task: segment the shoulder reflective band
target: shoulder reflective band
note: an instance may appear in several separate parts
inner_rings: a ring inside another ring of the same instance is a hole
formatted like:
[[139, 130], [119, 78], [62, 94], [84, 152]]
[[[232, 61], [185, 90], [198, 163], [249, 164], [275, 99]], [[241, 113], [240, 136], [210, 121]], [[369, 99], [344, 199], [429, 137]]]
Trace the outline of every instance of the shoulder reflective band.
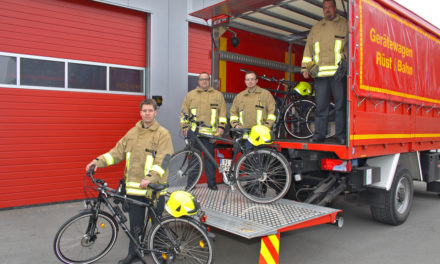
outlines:
[[129, 167], [130, 160], [131, 154], [131, 152], [127, 152], [126, 155], [126, 168], [128, 171]]
[[162, 177], [163, 176], [165, 172], [162, 167], [161, 167], [158, 165], [153, 165], [151, 170], [156, 172], [160, 174], [159, 175]]
[[182, 116], [180, 120], [181, 123], [189, 123], [189, 121], [184, 118], [186, 117]]
[[276, 116], [272, 114], [269, 114], [267, 117], [268, 120], [276, 121]]
[[335, 65], [338, 65], [339, 61], [341, 60], [341, 56], [340, 52], [342, 45], [342, 40], [336, 40], [335, 43], [334, 51], [335, 53]]
[[[167, 192], [167, 188], [163, 189], [165, 190], [160, 191], [160, 195], [163, 196], [161, 195], [165, 195], [169, 192]], [[165, 184], [166, 184], [166, 183], [165, 182]]]
[[336, 65], [333, 65], [329, 66], [320, 66], [320, 67], [319, 69], [324, 71], [337, 70], [338, 66]]
[[303, 57], [302, 62], [303, 63], [308, 63], [312, 61], [312, 58], [310, 57]]
[[257, 121], [256, 119], [257, 125], [261, 125], [262, 115], [262, 110], [257, 110]]
[[139, 196], [146, 195], [147, 189], [141, 189], [140, 187], [140, 183], [136, 182], [127, 182], [126, 185], [126, 193], [131, 195], [135, 195]]
[[220, 117], [219, 119], [219, 123], [226, 123], [227, 121], [228, 120], [224, 117]]
[[320, 47], [319, 42], [316, 42], [314, 46], [314, 60], [317, 65], [319, 61], [319, 59]]
[[106, 153], [105, 155], [104, 153], [104, 157], [106, 161], [107, 166], [113, 165], [114, 164], [114, 160], [110, 153]]
[[135, 189], [127, 187], [126, 189], [126, 193], [129, 195], [133, 195], [140, 196], [146, 195], [147, 189]]
[[200, 133], [204, 134], [213, 135], [215, 130], [212, 129], [207, 127], [200, 127], [199, 130]]
[[217, 110], [215, 109], [211, 109], [211, 130], [214, 131], [216, 130], [216, 122]]
[[144, 176], [146, 176], [150, 171], [153, 165], [154, 157], [153, 159], [152, 155], [147, 155], [145, 163], [144, 172]]
[[[192, 110], [191, 108], [191, 113], [194, 117], [193, 121], [194, 120], [197, 120], [197, 115], [196, 117], [197, 111], [197, 109], [193, 108]], [[192, 131], [195, 131], [196, 129], [196, 124], [194, 123], [192, 123], [191, 128]]]
[[140, 183], [136, 182], [126, 182], [126, 187], [139, 188], [140, 188]]
[[322, 70], [321, 68], [317, 76], [320, 77], [327, 77], [332, 76], [336, 73], [336, 69]]

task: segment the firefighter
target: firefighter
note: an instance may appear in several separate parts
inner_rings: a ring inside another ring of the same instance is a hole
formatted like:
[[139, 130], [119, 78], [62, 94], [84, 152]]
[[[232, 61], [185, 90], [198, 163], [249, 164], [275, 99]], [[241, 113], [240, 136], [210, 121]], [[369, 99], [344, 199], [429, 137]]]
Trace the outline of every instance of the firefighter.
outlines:
[[[203, 72], [199, 74], [198, 86], [187, 94], [182, 105], [182, 111], [195, 116], [197, 121], [200, 121], [209, 126], [200, 128], [199, 131], [201, 134], [210, 135], [222, 136], [227, 123], [226, 114], [226, 104], [222, 93], [210, 86], [210, 77], [208, 73]], [[214, 191], [218, 189], [216, 185], [216, 167], [204, 154], [205, 174], [207, 178], [208, 188]], [[182, 112], [181, 124], [182, 132], [190, 138], [194, 136], [195, 124], [190, 124], [184, 117]], [[208, 151], [214, 157], [215, 142], [211, 142], [209, 138], [203, 137], [199, 138]], [[201, 146], [194, 146], [202, 152]]]
[[330, 96], [332, 95], [335, 103], [336, 137], [340, 144], [346, 144], [345, 114], [346, 102], [346, 80], [345, 73], [335, 75], [340, 67], [345, 65], [343, 63], [347, 57], [347, 20], [336, 13], [336, 5], [335, 0], [324, 0], [323, 5], [323, 10], [324, 18], [315, 25], [311, 30], [308, 36], [302, 59], [302, 73], [305, 78], [314, 77], [316, 107], [315, 120], [315, 133], [313, 137], [310, 141], [316, 143], [320, 143], [324, 142], [327, 132], [329, 106], [330, 102]]
[[256, 73], [252, 71], [245, 72], [245, 83], [247, 87], [244, 91], [240, 92], [234, 99], [233, 103], [230, 110], [230, 123], [233, 128], [251, 128], [255, 125], [263, 125], [271, 129], [276, 119], [275, 113], [276, 103], [271, 93], [266, 90], [261, 88], [257, 85], [258, 81]]
[[[140, 201], [145, 202], [148, 196], [151, 196], [151, 189], [147, 188], [150, 183], [167, 183], [167, 169], [161, 167], [163, 159], [173, 154], [173, 149], [172, 140], [170, 132], [159, 124], [155, 119], [157, 112], [157, 103], [152, 99], [146, 99], [140, 103], [140, 115], [142, 119], [134, 127], [129, 130], [123, 138], [118, 141], [115, 147], [108, 152], [98, 157], [86, 166], [86, 171], [89, 171], [95, 165], [95, 170], [112, 165], [117, 164], [125, 159], [125, 177], [126, 193], [127, 197]], [[130, 231], [136, 239], [143, 228], [145, 218], [145, 207], [129, 204]], [[120, 264], [129, 264], [139, 260], [135, 252], [135, 246], [131, 241], [130, 243], [127, 257], [117, 262]], [[159, 212], [162, 212], [164, 207], [164, 196], [160, 196], [157, 205]]]

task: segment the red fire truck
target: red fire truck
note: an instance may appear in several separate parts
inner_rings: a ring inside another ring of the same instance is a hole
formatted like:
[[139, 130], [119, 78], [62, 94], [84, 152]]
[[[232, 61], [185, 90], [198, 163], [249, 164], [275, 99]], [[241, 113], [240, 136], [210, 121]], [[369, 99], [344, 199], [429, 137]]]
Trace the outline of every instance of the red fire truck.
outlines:
[[[337, 1], [337, 12], [347, 18], [349, 54], [347, 80], [347, 145], [339, 145], [331, 138], [320, 144], [290, 137], [281, 137], [275, 142], [290, 161], [295, 181], [289, 193], [292, 198], [319, 205], [328, 205], [337, 195], [356, 195], [360, 201], [369, 203], [373, 219], [397, 226], [406, 220], [411, 210], [413, 197], [413, 181], [426, 181], [427, 191], [440, 192], [439, 154], [440, 141], [440, 68], [437, 63], [440, 59], [440, 30], [410, 11], [391, 0], [365, 0]], [[244, 89], [242, 67], [261, 75], [282, 77], [288, 80], [303, 80], [298, 70], [301, 62], [303, 49], [308, 32], [315, 23], [322, 19], [322, 0], [228, 0], [190, 14], [206, 20], [212, 27], [212, 74], [216, 86], [230, 96]], [[271, 85], [260, 79], [259, 85], [266, 88]]]

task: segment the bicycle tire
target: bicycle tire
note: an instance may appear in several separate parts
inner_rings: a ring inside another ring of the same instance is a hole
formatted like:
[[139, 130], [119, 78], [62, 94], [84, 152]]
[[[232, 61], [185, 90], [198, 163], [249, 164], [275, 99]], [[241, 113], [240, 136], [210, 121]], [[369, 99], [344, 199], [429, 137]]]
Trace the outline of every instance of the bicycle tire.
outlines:
[[[334, 103], [330, 103], [329, 108], [327, 131], [326, 138], [329, 138], [335, 136], [336, 132], [335, 117], [335, 107]], [[312, 133], [312, 136], [315, 132], [315, 125], [314, 118], [315, 120], [316, 103], [315, 106], [311, 108], [307, 114], [306, 118], [309, 122], [308, 123], [309, 128]]]
[[[64, 263], [71, 264], [83, 264], [92, 263], [102, 258], [111, 250], [115, 243], [119, 230], [116, 222], [114, 218], [106, 212], [99, 211], [95, 227], [96, 238], [91, 239], [87, 232], [90, 226], [91, 218], [95, 216], [95, 212], [88, 210], [75, 215], [62, 225], [55, 235], [54, 244], [54, 251], [58, 259]], [[109, 234], [106, 233], [110, 230]]]
[[204, 167], [202, 156], [198, 150], [192, 149], [186, 149], [175, 153], [170, 159], [169, 168], [168, 178], [167, 182], [169, 191], [184, 190], [191, 191], [198, 182], [202, 174]]
[[309, 113], [310, 109], [316, 106], [314, 102], [309, 100], [301, 99], [303, 100], [298, 100], [293, 102], [288, 106], [284, 112], [284, 118], [283, 120], [285, 129], [291, 136], [296, 138], [303, 139], [310, 138], [313, 134], [309, 126], [309, 122], [307, 118], [307, 114]]
[[[189, 263], [210, 264], [213, 259], [213, 244], [204, 228], [195, 220], [187, 216], [176, 218], [170, 216], [163, 219], [157, 224], [150, 229], [148, 237], [148, 244], [151, 251], [151, 256], [155, 263]], [[173, 247], [173, 243], [166, 234], [167, 233], [173, 236], [175, 247]]]
[[282, 154], [274, 149], [265, 148], [253, 150], [241, 156], [238, 160], [236, 165], [235, 176], [238, 188], [242, 194], [250, 200], [257, 203], [271, 203], [284, 197], [289, 190], [292, 180], [290, 167], [288, 162]]

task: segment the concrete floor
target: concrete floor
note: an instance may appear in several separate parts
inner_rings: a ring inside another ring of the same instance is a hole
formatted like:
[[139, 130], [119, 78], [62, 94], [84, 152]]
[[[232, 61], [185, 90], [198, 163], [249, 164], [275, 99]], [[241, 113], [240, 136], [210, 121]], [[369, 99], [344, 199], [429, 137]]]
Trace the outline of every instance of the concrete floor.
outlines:
[[[324, 263], [333, 264], [340, 263], [375, 264], [388, 263], [408, 264], [412, 263], [425, 264], [435, 264], [440, 263], [440, 198], [435, 194], [426, 192], [424, 183], [415, 183], [415, 193], [412, 211], [408, 219], [403, 225], [395, 227], [375, 222], [371, 217], [368, 206], [345, 201], [341, 196], [334, 202], [333, 207], [344, 210], [345, 226], [340, 229], [333, 225], [328, 224], [289, 232], [281, 233], [279, 263], [296, 263], [307, 264]], [[82, 208], [82, 202], [68, 203], [0, 211], [0, 231], [1, 235], [0, 250], [0, 263], [14, 264], [41, 263], [60, 263], [56, 258], [53, 252], [53, 239], [58, 227]], [[216, 236], [214, 243], [214, 263], [218, 264], [235, 263], [245, 264], [250, 263], [258, 263], [260, 240], [256, 239], [249, 240], [234, 236], [219, 230], [212, 229]], [[115, 263], [126, 255], [128, 243], [128, 239], [123, 232], [119, 232], [118, 240], [110, 253], [97, 263]]]

